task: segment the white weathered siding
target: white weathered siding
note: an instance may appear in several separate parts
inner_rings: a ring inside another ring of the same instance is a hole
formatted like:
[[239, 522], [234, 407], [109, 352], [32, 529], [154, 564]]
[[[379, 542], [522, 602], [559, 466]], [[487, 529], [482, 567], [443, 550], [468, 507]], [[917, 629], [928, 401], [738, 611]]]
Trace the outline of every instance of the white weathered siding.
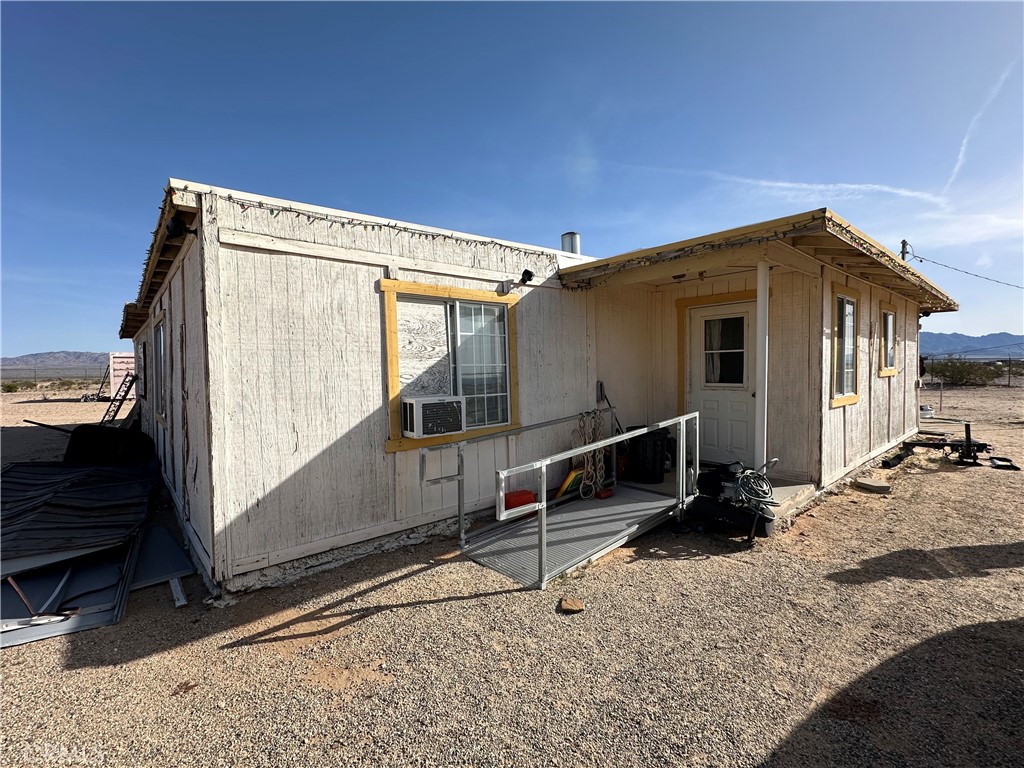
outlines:
[[[143, 377], [145, 395], [139, 398], [143, 431], [154, 439], [164, 478], [183, 528], [200, 560], [209, 566], [213, 548], [209, 472], [210, 459], [208, 433], [205, 335], [202, 308], [202, 270], [200, 244], [190, 237], [170, 270], [163, 288], [154, 300], [149, 320], [135, 337], [136, 365]], [[162, 418], [156, 414], [155, 356], [157, 351], [153, 343], [153, 328], [159, 318], [164, 323], [165, 345], [164, 387], [166, 392], [166, 413]], [[142, 359], [142, 343], [146, 345], [145, 368]]]
[[769, 327], [769, 372], [767, 438], [767, 454], [769, 458], [778, 458], [777, 475], [807, 481], [815, 481], [819, 478], [820, 420], [816, 407], [821, 378], [816, 367], [822, 338], [818, 330], [820, 323], [820, 280], [801, 273], [774, 269], [770, 276]]
[[[822, 466], [823, 485], [830, 484], [870, 458], [879, 455], [917, 429], [918, 305], [887, 290], [856, 279], [834, 270], [826, 270], [822, 295], [823, 336], [826, 341], [821, 350]], [[857, 322], [858, 340], [858, 402], [831, 408], [833, 338], [833, 284], [846, 286], [859, 291]], [[880, 306], [883, 302], [896, 307], [897, 349], [897, 375], [884, 377], [879, 375]]]
[[212, 562], [213, 542], [213, 525], [210, 486], [209, 411], [207, 380], [205, 323], [203, 308], [203, 271], [201, 245], [197, 241], [188, 250], [182, 261], [183, 326], [178, 347], [183, 354], [181, 393], [183, 400], [181, 415], [182, 429], [181, 463], [183, 468], [182, 514], [191, 530], [190, 537], [201, 559], [209, 566]]
[[592, 292], [595, 305], [596, 333], [597, 378], [605, 383], [607, 395], [616, 408], [618, 418], [623, 427], [646, 425], [653, 420], [651, 406], [656, 372], [655, 357], [655, 327], [656, 291], [646, 286], [625, 286], [615, 288], [597, 289]]
[[232, 572], [269, 565], [271, 553], [305, 545], [339, 534], [379, 525], [389, 519], [390, 482], [384, 448], [387, 430], [387, 410], [381, 398], [382, 372], [380, 301], [372, 288], [383, 272], [378, 268], [249, 251], [220, 250], [221, 318], [224, 326], [222, 399], [214, 404], [215, 417], [224, 421], [224, 445], [230, 467], [220, 498], [227, 519]]
[[[377, 227], [347, 226], [255, 208], [204, 195], [204, 243], [218, 237], [222, 244], [205, 261], [209, 338], [216, 557], [221, 579], [453, 515], [458, 501], [455, 483], [423, 489], [419, 450], [385, 453], [389, 427], [384, 352], [383, 302], [375, 284], [384, 276], [425, 284], [491, 291], [529, 269], [537, 275], [532, 285], [523, 288], [517, 309], [520, 422], [528, 425], [593, 407], [594, 376], [588, 352], [594, 332], [588, 296], [563, 292], [551, 278], [556, 268], [554, 256], [522, 252], [499, 244], [467, 242]], [[516, 437], [497, 438], [466, 447], [466, 501], [470, 510], [494, 503], [494, 470], [569, 447], [569, 427]], [[454, 449], [427, 453], [426, 477], [455, 473]], [[566, 333], [578, 335], [578, 343], [565, 343]]]

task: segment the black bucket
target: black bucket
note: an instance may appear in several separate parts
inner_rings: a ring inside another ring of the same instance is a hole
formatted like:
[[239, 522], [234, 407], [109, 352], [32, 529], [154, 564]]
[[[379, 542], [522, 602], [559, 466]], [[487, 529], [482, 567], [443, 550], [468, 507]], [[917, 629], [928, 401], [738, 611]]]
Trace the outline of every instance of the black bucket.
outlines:
[[668, 430], [663, 428], [630, 439], [628, 452], [629, 478], [636, 482], [648, 484], [658, 484], [664, 482], [665, 474], [665, 458], [668, 447]]

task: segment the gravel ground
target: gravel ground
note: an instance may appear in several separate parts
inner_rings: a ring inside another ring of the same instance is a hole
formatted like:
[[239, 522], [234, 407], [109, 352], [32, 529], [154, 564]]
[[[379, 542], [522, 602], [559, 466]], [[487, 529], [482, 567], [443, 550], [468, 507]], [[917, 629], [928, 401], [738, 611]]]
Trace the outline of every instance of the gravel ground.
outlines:
[[[747, 550], [731, 539], [657, 530], [541, 592], [527, 591], [463, 558], [447, 538], [358, 561], [284, 587], [252, 593], [226, 608], [206, 607], [198, 580], [189, 580], [190, 605], [176, 612], [163, 586], [133, 593], [122, 624], [3, 651], [2, 765], [235, 766], [387, 765], [991, 766], [1019, 766], [1024, 747], [1024, 517], [1021, 513], [1024, 473], [956, 466], [922, 450], [894, 470], [871, 470], [892, 484], [892, 494], [878, 497], [848, 487], [825, 496], [788, 531]], [[999, 454], [1024, 462], [1024, 402], [1021, 390], [991, 389], [945, 391], [943, 416], [973, 418], [975, 437], [996, 444]], [[566, 616], [555, 611], [561, 595], [583, 599], [586, 612]]]

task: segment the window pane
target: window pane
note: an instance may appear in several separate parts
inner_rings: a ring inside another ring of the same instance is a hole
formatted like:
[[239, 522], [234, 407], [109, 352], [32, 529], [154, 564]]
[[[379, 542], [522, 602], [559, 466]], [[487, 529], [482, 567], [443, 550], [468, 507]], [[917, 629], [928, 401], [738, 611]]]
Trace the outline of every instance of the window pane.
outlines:
[[506, 355], [506, 332], [505, 308], [501, 306], [459, 301], [458, 366], [461, 373], [460, 393], [467, 396], [467, 427], [507, 423], [509, 419], [508, 392], [508, 369]]
[[722, 342], [721, 349], [730, 350], [740, 350], [744, 349], [744, 317], [740, 317], [726, 318], [721, 320], [722, 326]]
[[744, 380], [744, 352], [710, 352], [705, 354], [705, 382], [712, 384], [742, 384]]
[[705, 321], [705, 351], [732, 350], [744, 350], [744, 317], [737, 317], [709, 319]]
[[399, 300], [397, 307], [397, 326], [399, 362], [399, 379], [403, 396], [453, 395], [451, 370], [453, 362], [450, 352], [451, 334], [450, 336], [448, 310], [444, 304], [418, 301]]
[[473, 331], [473, 305], [465, 302], [460, 302], [459, 307], [459, 332], [465, 334], [471, 334]]
[[893, 313], [883, 312], [883, 333], [885, 354], [884, 367], [891, 368], [895, 368], [895, 316]]
[[837, 296], [833, 345], [835, 349], [833, 379], [834, 395], [838, 396], [855, 394], [857, 390], [856, 374], [857, 352], [856, 317], [856, 302], [845, 297]]
[[735, 384], [742, 384], [744, 380], [744, 352], [724, 352], [720, 353], [721, 365], [721, 374], [720, 383]]
[[486, 397], [486, 404], [487, 424], [495, 424], [501, 421], [500, 415], [501, 411], [500, 406], [500, 402], [502, 398], [496, 396]]

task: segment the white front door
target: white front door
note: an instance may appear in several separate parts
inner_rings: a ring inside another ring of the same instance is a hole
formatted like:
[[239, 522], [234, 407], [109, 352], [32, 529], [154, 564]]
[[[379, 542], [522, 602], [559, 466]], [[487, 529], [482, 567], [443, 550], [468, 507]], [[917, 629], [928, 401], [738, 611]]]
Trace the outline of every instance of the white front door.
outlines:
[[740, 461], [749, 467], [753, 464], [754, 400], [752, 387], [754, 354], [752, 327], [755, 314], [755, 303], [746, 303], [691, 308], [687, 324], [686, 383], [687, 412], [699, 411], [700, 455], [702, 460], [725, 463]]

